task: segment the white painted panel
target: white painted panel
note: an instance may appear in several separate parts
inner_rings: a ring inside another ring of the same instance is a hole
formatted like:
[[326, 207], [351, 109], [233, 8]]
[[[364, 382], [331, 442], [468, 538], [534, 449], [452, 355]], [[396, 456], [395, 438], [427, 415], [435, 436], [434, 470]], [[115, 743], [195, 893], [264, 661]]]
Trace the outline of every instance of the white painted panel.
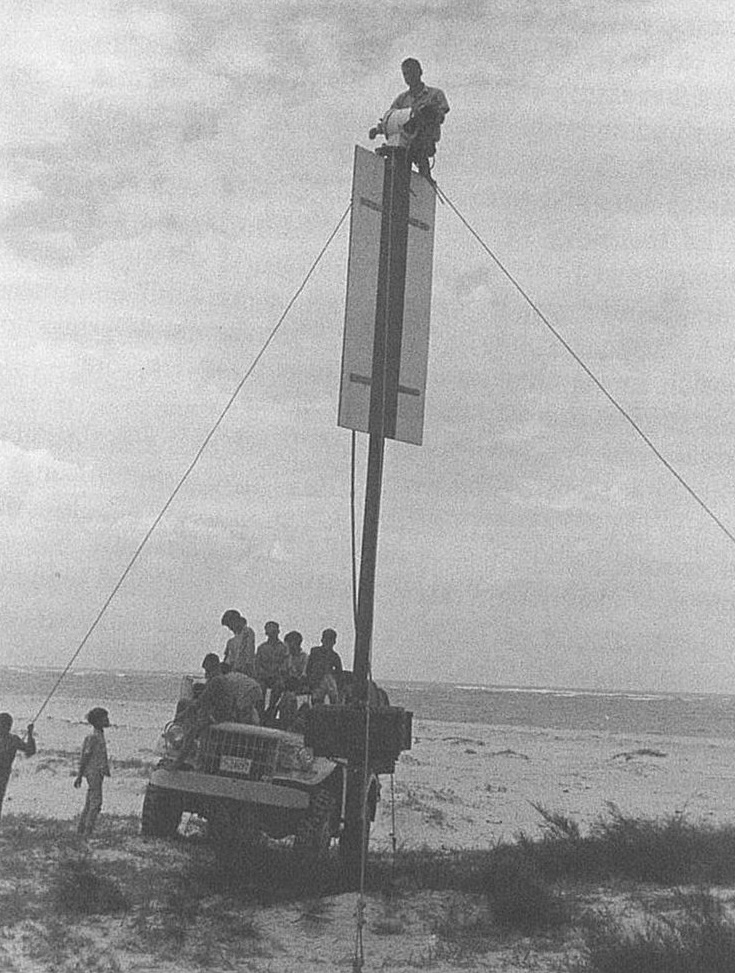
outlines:
[[419, 445], [422, 443], [428, 361], [436, 194], [426, 179], [413, 172], [411, 179], [411, 188], [406, 278], [396, 434], [395, 439]]
[[[344, 335], [338, 425], [367, 433], [369, 426], [370, 392], [378, 278], [384, 170], [384, 159], [357, 146], [355, 150]], [[355, 381], [356, 376], [365, 381]]]
[[[344, 334], [338, 425], [365, 433], [369, 431], [370, 392], [380, 249], [384, 159], [356, 146], [355, 156]], [[419, 445], [422, 441], [428, 356], [436, 195], [428, 182], [414, 172], [411, 178], [407, 264], [396, 432], [395, 439]]]

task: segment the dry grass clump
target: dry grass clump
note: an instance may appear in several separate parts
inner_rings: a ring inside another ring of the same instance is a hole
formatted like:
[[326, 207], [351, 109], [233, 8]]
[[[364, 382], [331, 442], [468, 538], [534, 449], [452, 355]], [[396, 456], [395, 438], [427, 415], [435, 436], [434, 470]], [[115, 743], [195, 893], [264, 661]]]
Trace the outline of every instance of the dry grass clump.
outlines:
[[[370, 870], [371, 888], [377, 890], [391, 887], [400, 893], [423, 890], [468, 892], [481, 898], [496, 928], [516, 931], [524, 934], [545, 933], [565, 927], [572, 919], [571, 909], [559, 890], [553, 886], [534, 861], [515, 845], [499, 845], [491, 849], [466, 851], [438, 851], [427, 848], [400, 853], [396, 868], [388, 873], [388, 861], [386, 857], [377, 858]], [[466, 924], [449, 922], [445, 928], [463, 928]]]
[[86, 934], [56, 916], [51, 916], [45, 923], [37, 923], [23, 933], [22, 940], [25, 946], [25, 953], [34, 963], [34, 969], [54, 971], [52, 973], [122, 973], [122, 968], [112, 949], [99, 943], [94, 937]]
[[576, 821], [535, 804], [544, 822], [544, 835], [533, 839], [523, 834], [513, 843], [472, 851], [419, 849], [400, 852], [395, 864], [386, 856], [374, 858], [369, 873], [372, 889], [392, 887], [399, 891], [423, 889], [464, 891], [483, 895], [498, 926], [525, 934], [544, 934], [564, 927], [574, 920], [574, 910], [559, 888], [559, 882], [591, 883], [625, 880], [672, 886], [735, 883], [735, 827], [691, 823], [683, 814], [654, 819], [628, 817], [611, 804], [605, 817], [596, 822], [584, 836]]
[[[406, 965], [424, 967], [442, 963], [477, 968], [488, 954], [518, 947], [536, 956], [553, 949], [557, 966], [578, 973], [719, 973], [735, 971], [735, 927], [722, 900], [705, 891], [704, 883], [735, 881], [735, 828], [691, 824], [681, 815], [656, 820], [627, 818], [614, 808], [583, 835], [574, 821], [539, 807], [544, 834], [478, 850], [403, 849], [395, 856], [370, 854], [367, 891], [384, 904], [383, 912], [367, 928], [381, 938], [414, 935], [418, 924], [426, 934]], [[274, 959], [258, 906], [289, 903], [299, 932], [317, 938], [333, 923], [332, 896], [344, 891], [336, 849], [317, 867], [306, 871], [295, 868], [291, 848], [266, 840], [254, 850], [247, 867], [233, 867], [195, 827], [176, 841], [142, 839], [137, 819], [107, 817], [92, 841], [82, 843], [69, 823], [7, 817], [0, 831], [0, 968], [22, 965], [7, 944], [23, 943], [23, 957], [58, 973], [118, 973], [133, 955], [141, 968], [172, 964], [176, 969], [233, 968], [239, 963], [262, 964]], [[602, 894], [618, 911], [598, 911], [580, 919], [581, 903]], [[647, 905], [631, 896], [631, 884], [618, 884], [647, 881]], [[703, 889], [688, 895], [661, 890], [684, 884]], [[99, 918], [110, 913], [120, 917], [111, 922]]]
[[679, 895], [675, 915], [645, 915], [642, 926], [622, 921], [606, 913], [598, 913], [589, 918], [585, 930], [585, 948], [583, 960], [575, 969], [582, 973], [731, 973], [735, 968], [735, 924], [720, 901], [704, 889], [692, 893]]
[[221, 965], [227, 967], [234, 953], [255, 957], [263, 955], [262, 935], [251, 909], [243, 910], [242, 905], [220, 894], [213, 894], [202, 881], [195, 857], [194, 861], [181, 870], [161, 877], [148, 894], [140, 899], [132, 912], [129, 928], [132, 935], [128, 941], [138, 949], [144, 948], [160, 959], [173, 960], [185, 959], [197, 965]]
[[532, 840], [521, 834], [517, 845], [518, 853], [533, 863], [548, 878], [571, 878], [593, 881], [619, 878], [665, 885], [702, 884], [726, 884], [735, 882], [735, 825], [717, 826], [690, 822], [683, 813], [652, 819], [627, 817], [613, 804], [608, 804], [608, 816], [598, 820], [584, 837], [575, 822], [535, 804], [545, 823], [546, 831], [541, 840]]
[[110, 914], [125, 911], [129, 908], [129, 901], [117, 883], [103, 872], [100, 867], [93, 864], [86, 849], [79, 852], [74, 856], [61, 859], [50, 879], [49, 892], [53, 907], [58, 914], [90, 915]]
[[30, 912], [29, 905], [29, 896], [33, 896], [33, 889], [20, 882], [15, 882], [11, 888], [0, 892], [0, 928], [11, 926], [29, 917]]
[[487, 870], [480, 885], [480, 890], [488, 902], [492, 915], [499, 925], [527, 935], [550, 932], [568, 925], [572, 919], [572, 910], [558, 889], [545, 880], [531, 862], [527, 862], [513, 854], [505, 855], [500, 847], [495, 857], [494, 866]]
[[462, 956], [476, 955], [488, 951], [494, 939], [497, 939], [498, 929], [493, 911], [486, 902], [479, 900], [473, 908], [469, 907], [466, 900], [456, 900], [449, 903], [444, 914], [432, 923], [432, 932], [436, 940], [447, 947], [447, 953]]

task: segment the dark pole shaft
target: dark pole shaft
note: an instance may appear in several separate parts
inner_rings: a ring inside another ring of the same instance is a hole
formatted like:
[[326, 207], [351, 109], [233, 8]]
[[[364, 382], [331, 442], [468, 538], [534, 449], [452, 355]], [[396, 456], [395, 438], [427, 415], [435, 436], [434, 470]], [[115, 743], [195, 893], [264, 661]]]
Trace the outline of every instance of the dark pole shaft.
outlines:
[[355, 695], [360, 700], [367, 699], [367, 684], [371, 650], [374, 610], [374, 599], [380, 505], [382, 489], [382, 476], [384, 459], [385, 437], [373, 432], [370, 436], [362, 541], [354, 669]]
[[373, 627], [379, 520], [386, 435], [393, 435], [395, 431], [407, 253], [410, 170], [404, 149], [394, 148], [389, 150], [385, 160], [379, 269], [371, 387], [370, 418], [370, 436], [360, 568], [354, 666], [355, 693], [358, 699], [367, 700]]

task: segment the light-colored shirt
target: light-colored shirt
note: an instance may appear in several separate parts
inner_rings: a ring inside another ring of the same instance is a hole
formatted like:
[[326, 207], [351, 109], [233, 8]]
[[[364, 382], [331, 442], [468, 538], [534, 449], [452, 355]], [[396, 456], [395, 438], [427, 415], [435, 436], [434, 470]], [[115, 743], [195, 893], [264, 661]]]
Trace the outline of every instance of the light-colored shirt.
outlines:
[[397, 96], [391, 105], [391, 110], [410, 108], [416, 110], [430, 107], [431, 120], [422, 125], [423, 132], [434, 141], [439, 141], [441, 134], [441, 125], [450, 108], [444, 92], [440, 89], [427, 86], [422, 83], [421, 89], [415, 93], [408, 89]]
[[84, 738], [82, 747], [81, 760], [82, 774], [87, 777], [97, 775], [110, 776], [109, 764], [105, 737], [102, 730], [96, 728]]
[[219, 673], [207, 679], [204, 689], [197, 698], [196, 705], [200, 718], [207, 722], [219, 723], [236, 720], [237, 712], [235, 688], [226, 675]]
[[308, 659], [308, 654], [302, 650], [295, 654], [289, 652], [286, 664], [286, 673], [287, 677], [292, 678], [299, 679], [305, 676]]
[[236, 708], [237, 721], [245, 723], [258, 723], [257, 706], [262, 700], [263, 694], [260, 684], [254, 679], [243, 673], [232, 670], [224, 677], [233, 688]]
[[225, 650], [223, 662], [231, 666], [232, 670], [252, 675], [255, 653], [255, 633], [249, 626], [245, 626], [241, 631], [228, 640]]

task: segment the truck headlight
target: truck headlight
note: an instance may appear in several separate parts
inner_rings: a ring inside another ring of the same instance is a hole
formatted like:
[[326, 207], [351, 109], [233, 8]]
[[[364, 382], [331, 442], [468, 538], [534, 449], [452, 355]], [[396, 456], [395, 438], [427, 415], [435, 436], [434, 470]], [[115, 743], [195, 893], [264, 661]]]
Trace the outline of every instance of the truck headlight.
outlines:
[[277, 765], [278, 769], [282, 771], [307, 771], [312, 768], [314, 761], [314, 757], [312, 749], [297, 742], [291, 742], [287, 743], [282, 743], [279, 749]]
[[304, 746], [298, 750], [298, 758], [299, 764], [302, 770], [309, 770], [313, 767], [314, 761], [314, 754], [311, 747]]
[[167, 725], [163, 735], [165, 744], [167, 749], [176, 750], [180, 749], [184, 740], [185, 732], [182, 725], [174, 722]]

